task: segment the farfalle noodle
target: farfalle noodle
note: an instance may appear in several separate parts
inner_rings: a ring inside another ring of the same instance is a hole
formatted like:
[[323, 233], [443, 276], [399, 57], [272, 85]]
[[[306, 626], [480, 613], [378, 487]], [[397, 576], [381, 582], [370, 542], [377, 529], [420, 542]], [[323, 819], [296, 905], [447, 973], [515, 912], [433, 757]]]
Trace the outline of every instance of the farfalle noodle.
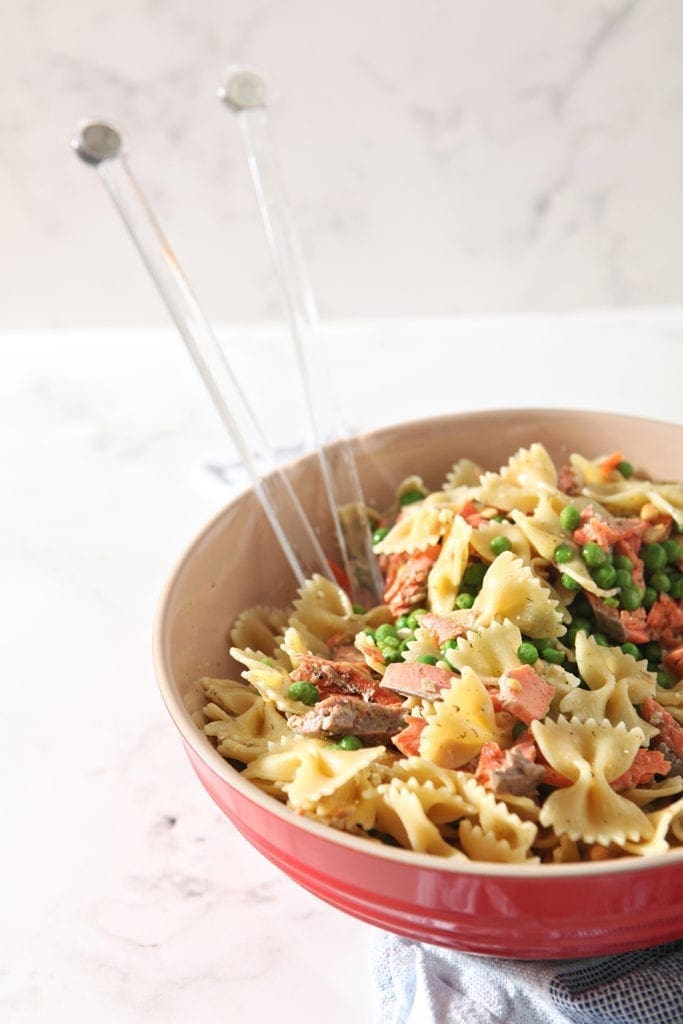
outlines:
[[657, 856], [683, 847], [683, 537], [683, 486], [644, 478], [617, 454], [590, 458], [574, 453], [566, 466], [556, 467], [543, 445], [534, 443], [514, 453], [503, 468], [486, 470], [458, 452], [441, 488], [431, 491], [417, 474], [402, 480], [387, 511], [370, 510], [387, 601], [367, 611], [353, 605], [343, 587], [318, 575], [305, 582], [286, 609], [263, 604], [242, 613], [231, 628], [232, 656], [243, 667], [242, 680], [202, 678], [192, 691], [194, 716], [215, 748], [268, 796], [318, 824], [458, 865], [464, 860], [548, 866], [605, 858]]

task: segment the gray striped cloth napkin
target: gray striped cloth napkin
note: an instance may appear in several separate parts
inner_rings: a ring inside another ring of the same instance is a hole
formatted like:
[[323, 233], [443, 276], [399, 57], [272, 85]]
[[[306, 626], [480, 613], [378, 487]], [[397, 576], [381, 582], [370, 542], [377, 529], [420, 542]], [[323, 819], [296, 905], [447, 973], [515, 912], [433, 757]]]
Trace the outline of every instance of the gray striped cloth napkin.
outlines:
[[683, 1024], [683, 941], [619, 955], [581, 960], [547, 961], [516, 961], [461, 953], [376, 931], [371, 944], [371, 965], [378, 996], [376, 1024]]

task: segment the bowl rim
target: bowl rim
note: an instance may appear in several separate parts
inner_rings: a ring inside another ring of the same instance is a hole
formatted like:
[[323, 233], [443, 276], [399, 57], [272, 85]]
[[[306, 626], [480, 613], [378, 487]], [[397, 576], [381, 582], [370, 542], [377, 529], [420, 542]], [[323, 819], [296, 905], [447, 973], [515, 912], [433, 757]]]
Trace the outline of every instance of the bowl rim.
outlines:
[[[683, 849], [593, 862], [528, 864], [474, 861], [457, 858], [445, 858], [387, 845], [335, 829], [296, 813], [246, 779], [222, 757], [200, 730], [180, 698], [172, 680], [167, 640], [167, 624], [172, 613], [173, 597], [184, 570], [202, 544], [254, 489], [245, 486], [195, 533], [173, 565], [159, 596], [153, 622], [153, 661], [158, 685], [165, 705], [184, 742], [206, 766], [241, 795], [284, 823], [308, 833], [316, 839], [346, 848], [350, 852], [368, 855], [400, 865], [434, 871], [438, 873], [476, 875], [520, 881], [536, 879], [579, 878], [620, 875], [660, 868], [668, 868], [683, 862]], [[353, 435], [352, 440], [377, 442], [398, 428], [411, 426], [431, 429], [441, 422], [503, 417], [522, 413], [532, 415], [593, 417], [625, 420], [651, 426], [664, 426], [683, 432], [683, 423], [624, 414], [580, 409], [513, 407], [504, 409], [476, 410], [403, 421]], [[292, 471], [302, 463], [316, 458], [315, 452], [307, 452], [281, 467], [285, 472]]]

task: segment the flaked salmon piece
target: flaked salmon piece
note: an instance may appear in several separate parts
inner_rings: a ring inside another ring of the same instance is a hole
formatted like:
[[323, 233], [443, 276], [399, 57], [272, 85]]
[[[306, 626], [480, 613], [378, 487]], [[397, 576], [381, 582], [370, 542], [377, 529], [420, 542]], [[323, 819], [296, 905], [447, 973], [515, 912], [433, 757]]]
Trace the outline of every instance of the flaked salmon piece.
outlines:
[[558, 480], [557, 485], [559, 490], [564, 493], [569, 495], [577, 493], [577, 483], [571, 465], [565, 464], [558, 469]]
[[392, 737], [392, 742], [404, 756], [415, 756], [419, 755], [419, 749], [420, 737], [423, 730], [427, 723], [425, 719], [417, 717], [410, 716], [406, 718], [407, 726], [400, 732], [396, 735]]
[[631, 765], [627, 770], [610, 784], [612, 789], [616, 792], [621, 792], [626, 789], [650, 783], [656, 775], [665, 776], [671, 771], [671, 764], [659, 750], [655, 751], [639, 748]]
[[506, 671], [499, 681], [499, 698], [503, 708], [527, 725], [535, 720], [544, 718], [548, 711], [555, 692], [554, 687], [549, 684], [529, 665], [524, 665], [519, 668]]
[[387, 583], [383, 599], [395, 617], [405, 614], [424, 603], [427, 596], [427, 578], [441, 550], [440, 545], [433, 545], [425, 550], [408, 555], [397, 567], [394, 572], [393, 563], [387, 578]]
[[641, 587], [645, 587], [644, 574], [644, 563], [640, 558], [638, 553], [640, 549], [642, 541], [642, 537], [638, 538], [634, 537], [627, 539], [622, 538], [615, 542], [614, 548], [615, 554], [627, 556], [633, 564], [632, 576], [634, 585]]
[[679, 758], [683, 758], [683, 727], [656, 701], [652, 698], [646, 698], [641, 705], [641, 713], [643, 718], [659, 730], [660, 740]]
[[545, 785], [557, 788], [566, 788], [575, 784], [571, 779], [552, 767], [544, 756], [542, 751], [536, 744], [536, 762], [542, 766], [544, 770], [543, 776], [541, 782]]
[[680, 678], [683, 677], [683, 646], [679, 646], [668, 653], [663, 660], [664, 666], [672, 672], [676, 676]]
[[505, 753], [495, 741], [486, 741], [482, 746], [475, 774], [476, 781], [485, 787], [489, 787], [491, 776], [494, 772], [499, 770], [503, 767]]
[[541, 780], [543, 784], [556, 788], [567, 788], [574, 784], [572, 780], [555, 769], [547, 763], [543, 765], [544, 772]]
[[454, 677], [453, 673], [434, 665], [418, 662], [396, 662], [388, 666], [382, 680], [383, 688], [407, 695], [419, 697], [425, 699], [432, 699], [438, 696], [442, 690], [449, 688]]
[[394, 734], [399, 733], [404, 727], [407, 712], [399, 706], [388, 707], [372, 702], [367, 702], [356, 696], [336, 694], [328, 697], [318, 703], [304, 715], [291, 715], [288, 720], [288, 724], [293, 731], [301, 735], [317, 738], [350, 735], [356, 736], [368, 745], [387, 744]]
[[342, 643], [332, 647], [331, 651], [334, 661], [340, 661], [357, 664], [365, 664], [365, 660], [362, 654], [353, 644], [347, 643]]
[[536, 793], [537, 788], [544, 775], [544, 766], [535, 763], [536, 755], [535, 743], [531, 739], [516, 743], [507, 750], [502, 750], [496, 742], [488, 741], [483, 744], [475, 772], [475, 778], [482, 785], [495, 792], [532, 796]]
[[499, 686], [495, 685], [487, 684], [485, 688], [491, 699], [494, 713], [499, 713], [504, 711], [504, 706], [501, 699]]
[[621, 539], [631, 543], [637, 540], [638, 548], [644, 532], [648, 529], [648, 524], [636, 517], [618, 518], [607, 520], [597, 514], [593, 507], [589, 504], [581, 513], [582, 524], [573, 533], [573, 539], [579, 546], [594, 541], [606, 552]]
[[384, 689], [370, 674], [370, 670], [363, 668], [357, 663], [346, 661], [333, 661], [313, 655], [306, 655], [301, 658], [298, 668], [291, 673], [291, 680], [311, 682], [316, 685], [322, 698], [337, 694], [349, 694], [362, 696], [364, 700], [386, 705], [395, 704], [399, 702], [395, 694]]
[[617, 644], [623, 644], [627, 638], [625, 625], [622, 621], [618, 609], [605, 604], [601, 598], [586, 591], [585, 595], [589, 602], [594, 613], [599, 630], [612, 641]]
[[468, 524], [474, 528], [478, 527], [488, 520], [482, 515], [480, 510], [472, 500], [467, 500], [458, 513]]
[[439, 646], [442, 646], [447, 640], [465, 636], [467, 632], [467, 628], [462, 622], [450, 618], [446, 615], [438, 615], [430, 611], [420, 619], [419, 625], [428, 632]]
[[627, 641], [636, 644], [640, 644], [647, 643], [651, 638], [651, 633], [647, 623], [647, 616], [644, 608], [639, 608], [634, 611], [621, 610], [619, 614], [622, 623], [624, 627]]
[[665, 593], [660, 593], [657, 600], [650, 609], [647, 616], [647, 624], [653, 637], [660, 640], [664, 647], [671, 649], [678, 647], [683, 637], [683, 607]]
[[646, 643], [652, 638], [648, 627], [646, 614], [644, 609], [640, 608], [634, 611], [620, 610], [605, 604], [603, 600], [595, 595], [587, 592], [586, 596], [592, 608], [600, 631], [614, 643], [620, 645], [628, 641], [637, 644]]
[[410, 557], [409, 552], [396, 552], [391, 554], [380, 554], [378, 557], [378, 565], [385, 581], [385, 589], [389, 588], [394, 582], [398, 572], [401, 567], [406, 564]]

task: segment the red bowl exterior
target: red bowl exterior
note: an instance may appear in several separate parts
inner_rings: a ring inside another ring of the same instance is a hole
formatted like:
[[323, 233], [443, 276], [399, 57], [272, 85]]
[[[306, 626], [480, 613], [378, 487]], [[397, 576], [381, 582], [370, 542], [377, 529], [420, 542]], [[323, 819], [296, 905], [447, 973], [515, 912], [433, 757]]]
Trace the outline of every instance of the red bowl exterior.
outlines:
[[523, 871], [514, 876], [493, 874], [487, 864], [473, 872], [446, 871], [437, 863], [432, 867], [417, 866], [410, 854], [389, 861], [364, 848], [365, 840], [357, 840], [358, 848], [341, 845], [325, 835], [302, 829], [293, 814], [290, 823], [250, 800], [213, 770], [188, 742], [183, 743], [193, 768], [207, 792], [249, 842], [292, 879], [328, 903], [368, 923], [414, 939], [479, 954], [526, 959], [550, 959], [601, 956], [659, 944], [681, 938], [683, 914], [682, 867], [680, 861], [645, 867], [643, 860], [628, 861], [631, 870], [559, 875], [553, 866], [542, 867], [543, 877]]
[[[208, 793], [252, 845], [300, 885], [334, 906], [372, 924], [412, 938], [474, 953], [525, 959], [576, 958], [617, 953], [683, 938], [683, 849], [659, 855], [582, 864], [515, 865], [449, 861], [386, 846], [340, 832], [298, 816], [252, 785], [222, 759], [194, 722], [193, 681], [203, 675], [237, 678], [239, 667], [228, 658], [227, 626], [245, 607], [262, 602], [266, 593], [272, 605], [285, 604], [294, 592], [294, 581], [252, 492], [247, 492], [228, 505], [192, 542], [173, 573], [160, 603], [155, 628], [155, 660], [161, 691], [195, 771]], [[361, 475], [365, 492], [379, 508], [388, 503], [395, 481], [420, 466], [428, 479], [443, 471], [445, 444], [487, 465], [500, 465], [514, 448], [540, 439], [557, 459], [567, 455], [569, 439], [589, 457], [622, 448], [661, 478], [683, 479], [683, 429], [672, 425], [607, 414], [554, 410], [509, 410], [447, 417], [392, 428], [358, 439]], [[311, 521], [324, 524], [324, 490], [316, 476], [317, 461], [310, 456], [287, 469]], [[330, 528], [320, 536], [324, 545], [332, 544]]]

